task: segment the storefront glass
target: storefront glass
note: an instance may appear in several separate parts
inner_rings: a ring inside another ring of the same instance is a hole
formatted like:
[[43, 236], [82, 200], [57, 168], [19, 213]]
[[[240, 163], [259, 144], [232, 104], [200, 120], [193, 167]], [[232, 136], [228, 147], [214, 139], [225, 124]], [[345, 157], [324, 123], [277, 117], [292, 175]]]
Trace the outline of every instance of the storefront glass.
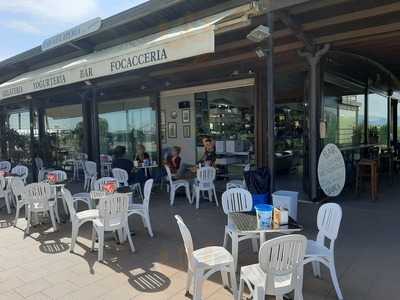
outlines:
[[136, 146], [140, 144], [144, 145], [146, 151], [153, 160], [158, 160], [157, 126], [156, 117], [156, 112], [151, 105], [149, 97], [139, 98], [116, 101], [102, 102], [98, 104], [99, 117], [100, 145], [100, 154], [112, 154], [116, 146], [123, 146], [127, 149], [126, 158], [133, 160], [136, 154]]
[[380, 94], [372, 93], [368, 95], [368, 106], [369, 110], [368, 115], [368, 136], [370, 144], [377, 144], [383, 146], [388, 144], [388, 98]]
[[76, 156], [77, 153], [81, 153], [85, 151], [85, 145], [84, 130], [82, 112], [82, 105], [78, 104], [76, 105], [72, 105], [50, 108], [46, 109], [45, 116], [45, 139], [44, 137], [45, 144], [41, 151], [47, 152], [42, 154], [50, 163], [60, 167], [65, 167], [68, 161]]

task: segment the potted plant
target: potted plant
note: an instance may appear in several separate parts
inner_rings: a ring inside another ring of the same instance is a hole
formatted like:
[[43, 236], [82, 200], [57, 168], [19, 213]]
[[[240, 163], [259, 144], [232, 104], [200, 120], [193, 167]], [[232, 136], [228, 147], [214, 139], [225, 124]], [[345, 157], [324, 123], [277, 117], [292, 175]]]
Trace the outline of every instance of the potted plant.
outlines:
[[360, 125], [356, 125], [353, 129], [352, 144], [355, 145], [360, 145], [362, 140], [362, 126]]

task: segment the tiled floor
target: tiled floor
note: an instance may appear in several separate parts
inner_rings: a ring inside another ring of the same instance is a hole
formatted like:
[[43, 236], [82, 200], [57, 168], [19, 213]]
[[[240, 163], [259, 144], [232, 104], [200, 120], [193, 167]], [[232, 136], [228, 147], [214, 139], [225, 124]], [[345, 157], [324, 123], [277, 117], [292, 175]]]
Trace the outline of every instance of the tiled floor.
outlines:
[[[97, 254], [89, 251], [90, 224], [84, 225], [81, 229], [75, 253], [69, 253], [70, 235], [70, 223], [62, 224], [55, 234], [46, 224], [33, 228], [31, 236], [24, 236], [25, 220], [21, 218], [17, 228], [11, 227], [11, 217], [5, 214], [4, 209], [0, 210], [0, 299], [181, 299], [185, 299], [186, 258], [180, 234], [173, 218], [174, 214], [180, 214], [191, 230], [196, 248], [211, 245], [221, 245], [226, 220], [221, 208], [216, 208], [214, 204], [202, 202], [199, 211], [189, 205], [183, 197], [178, 197], [173, 208], [168, 205], [168, 196], [156, 190], [151, 200], [151, 216], [155, 237], [150, 239], [138, 218], [130, 220], [137, 233], [133, 238], [137, 253], [131, 253], [127, 244], [117, 245], [113, 239], [108, 239], [105, 251], [105, 263], [97, 263]], [[356, 198], [348, 192], [344, 200], [340, 201], [344, 209], [344, 217], [337, 245], [336, 259], [339, 278], [345, 299], [396, 299], [400, 293], [400, 287], [397, 282], [400, 264], [400, 244], [397, 232], [399, 225], [398, 218], [400, 205], [397, 200], [400, 190], [397, 185], [383, 187], [384, 192], [379, 203], [371, 203], [368, 199]], [[323, 269], [323, 280], [313, 279], [309, 265], [305, 269], [304, 292], [304, 299], [336, 299], [327, 271]], [[314, 204], [300, 204], [300, 221], [305, 226], [304, 234], [309, 237], [315, 237], [315, 220], [318, 206]], [[220, 276], [212, 276], [204, 287], [204, 298], [215, 300], [232, 299], [232, 295], [221, 286]], [[240, 264], [244, 265], [257, 262], [257, 255], [251, 252], [249, 245], [245, 241], [240, 250]]]

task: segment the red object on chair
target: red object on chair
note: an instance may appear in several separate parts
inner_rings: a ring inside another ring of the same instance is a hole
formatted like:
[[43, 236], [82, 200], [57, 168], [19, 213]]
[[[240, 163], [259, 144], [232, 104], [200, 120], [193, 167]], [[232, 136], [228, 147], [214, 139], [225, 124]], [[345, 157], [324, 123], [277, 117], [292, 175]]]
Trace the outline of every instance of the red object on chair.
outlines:
[[116, 191], [117, 187], [117, 183], [114, 181], [110, 181], [106, 183], [103, 186], [103, 190], [110, 193], [114, 193]]
[[49, 182], [54, 184], [55, 183], [56, 183], [58, 179], [56, 174], [50, 173], [47, 175], [47, 178]]

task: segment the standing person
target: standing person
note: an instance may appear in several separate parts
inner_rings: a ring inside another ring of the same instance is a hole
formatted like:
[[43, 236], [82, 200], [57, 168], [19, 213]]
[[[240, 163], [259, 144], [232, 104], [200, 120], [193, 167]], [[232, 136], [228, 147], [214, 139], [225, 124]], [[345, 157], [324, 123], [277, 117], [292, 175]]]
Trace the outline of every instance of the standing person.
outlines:
[[204, 137], [203, 139], [204, 153], [202, 157], [199, 162], [200, 163], [209, 166], [214, 166], [215, 164], [216, 158], [215, 145], [213, 139], [210, 137]]

